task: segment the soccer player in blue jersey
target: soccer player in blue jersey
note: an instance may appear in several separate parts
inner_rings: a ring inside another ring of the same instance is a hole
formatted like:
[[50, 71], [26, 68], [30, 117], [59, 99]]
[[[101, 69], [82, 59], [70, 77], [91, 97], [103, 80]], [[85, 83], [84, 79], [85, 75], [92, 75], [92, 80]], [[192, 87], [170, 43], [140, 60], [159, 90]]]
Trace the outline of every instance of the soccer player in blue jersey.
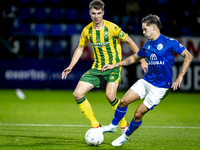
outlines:
[[[135, 111], [133, 119], [131, 121], [130, 125], [125, 133], [112, 142], [112, 146], [121, 146], [129, 137], [142, 123], [142, 118], [149, 110], [153, 110], [168, 94], [171, 87], [175, 90], [179, 87], [182, 81], [183, 77], [187, 71], [189, 67], [193, 57], [187, 49], [181, 44], [177, 41], [171, 38], [166, 37], [160, 33], [161, 23], [159, 17], [155, 15], [150, 14], [142, 19], [142, 28], [144, 36], [149, 40], [137, 53], [127, 58], [122, 61], [112, 65], [106, 65], [101, 69], [104, 71], [118, 67], [125, 66], [135, 63], [141, 59], [146, 57], [148, 64], [148, 70], [144, 77], [136, 82], [126, 93], [121, 100], [117, 108], [113, 119], [110, 125], [102, 128], [103, 133], [108, 132], [114, 132], [118, 124], [121, 119], [125, 115], [127, 110], [127, 106], [131, 103], [141, 99], [146, 98], [144, 100]], [[184, 57], [182, 68], [176, 80], [172, 84], [172, 68], [174, 61], [174, 53], [177, 53], [183, 57]]]

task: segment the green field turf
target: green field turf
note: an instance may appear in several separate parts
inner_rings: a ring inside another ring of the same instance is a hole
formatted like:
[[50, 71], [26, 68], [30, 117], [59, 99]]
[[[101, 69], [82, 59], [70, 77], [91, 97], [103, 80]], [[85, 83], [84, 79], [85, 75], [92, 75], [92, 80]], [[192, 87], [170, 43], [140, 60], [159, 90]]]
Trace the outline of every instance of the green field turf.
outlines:
[[[124, 143], [121, 147], [112, 147], [110, 143], [120, 135], [120, 127], [116, 133], [108, 133], [104, 134], [104, 142], [98, 147], [90, 147], [85, 143], [84, 138], [86, 131], [91, 127], [89, 122], [80, 111], [72, 95], [73, 91], [40, 90], [23, 90], [26, 96], [26, 100], [20, 100], [16, 95], [14, 90], [0, 90], [0, 149], [5, 150], [24, 150], [57, 149], [61, 150], [65, 149], [70, 150], [89, 150], [98, 149], [113, 150], [117, 149], [122, 150], [130, 149], [139, 150], [185, 150], [200, 149], [200, 94], [196, 93], [170, 93], [154, 110], [149, 112], [144, 116], [142, 125], [130, 138], [128, 142]], [[90, 102], [97, 118], [102, 125], [107, 125], [111, 122], [114, 113], [106, 99], [103, 91], [91, 91], [86, 96]], [[139, 101], [129, 105], [126, 117], [127, 121], [131, 121], [135, 110], [142, 101]], [[125, 92], [118, 92], [117, 96], [121, 98]]]

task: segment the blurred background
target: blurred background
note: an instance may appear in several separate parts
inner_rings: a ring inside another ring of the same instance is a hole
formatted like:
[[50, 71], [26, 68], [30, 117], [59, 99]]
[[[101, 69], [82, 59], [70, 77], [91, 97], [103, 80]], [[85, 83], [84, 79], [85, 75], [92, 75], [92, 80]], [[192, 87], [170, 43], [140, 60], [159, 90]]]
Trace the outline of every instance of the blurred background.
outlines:
[[[70, 63], [71, 57], [79, 42], [80, 33], [85, 26], [91, 22], [88, 7], [91, 0], [75, 0], [71, 1], [63, 0], [8, 0], [0, 2], [0, 89], [13, 89], [17, 88], [28, 89], [74, 89], [82, 74], [89, 69], [90, 69], [93, 61], [93, 55], [92, 48], [90, 44], [86, 47], [83, 55], [72, 71], [68, 76], [66, 80], [61, 80], [61, 73]], [[105, 4], [105, 12], [104, 19], [108, 20], [115, 23], [125, 31], [135, 41], [140, 49], [146, 41], [142, 34], [141, 25], [141, 19], [150, 13], [158, 15], [162, 22], [162, 28], [161, 33], [167, 36], [175, 39], [182, 43], [194, 56], [194, 60], [184, 78], [184, 80], [179, 91], [200, 92], [200, 4], [200, 0], [186, 0], [182, 1], [176, 0], [125, 0], [121, 1], [111, 0], [104, 0]], [[125, 90], [129, 88], [137, 79], [142, 78], [144, 74], [139, 64], [123, 68], [122, 79], [119, 89]], [[173, 80], [177, 77], [183, 60], [180, 56], [176, 55], [176, 61], [173, 69], [174, 73]], [[127, 57], [132, 54], [130, 49], [127, 44], [122, 43], [123, 54], [123, 58]]]

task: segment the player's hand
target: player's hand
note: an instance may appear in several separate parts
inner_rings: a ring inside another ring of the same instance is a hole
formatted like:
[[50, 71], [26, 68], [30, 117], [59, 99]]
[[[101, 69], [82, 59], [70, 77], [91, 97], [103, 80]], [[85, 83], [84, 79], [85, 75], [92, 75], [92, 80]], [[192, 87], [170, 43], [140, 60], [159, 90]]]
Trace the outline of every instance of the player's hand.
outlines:
[[67, 67], [62, 73], [62, 79], [66, 79], [67, 75], [71, 72], [72, 68], [73, 67]]
[[171, 87], [172, 88], [174, 89], [172, 90], [176, 90], [181, 87], [180, 86], [180, 85], [182, 81], [183, 77], [184, 76], [180, 75], [178, 77], [173, 83]]
[[102, 72], [106, 71], [107, 70], [115, 68], [114, 67], [114, 65], [106, 64], [108, 65], [106, 65], [102, 68]]
[[148, 71], [148, 63], [145, 61], [144, 60], [141, 64], [141, 66], [144, 72], [147, 73]]

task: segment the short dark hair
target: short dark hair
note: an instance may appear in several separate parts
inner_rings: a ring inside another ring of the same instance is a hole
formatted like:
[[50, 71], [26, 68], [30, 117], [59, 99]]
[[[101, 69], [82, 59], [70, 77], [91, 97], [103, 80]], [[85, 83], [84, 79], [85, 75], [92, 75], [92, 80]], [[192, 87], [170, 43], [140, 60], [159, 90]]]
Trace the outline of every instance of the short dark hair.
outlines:
[[160, 19], [157, 15], [149, 14], [149, 15], [145, 17], [142, 19], [142, 23], [146, 23], [147, 25], [148, 26], [154, 24], [158, 27], [159, 31], [161, 28], [161, 23]]
[[104, 10], [104, 6], [105, 6], [104, 2], [101, 0], [94, 0], [90, 3], [89, 8], [89, 9], [93, 9], [92, 8], [99, 10], [100, 9]]

